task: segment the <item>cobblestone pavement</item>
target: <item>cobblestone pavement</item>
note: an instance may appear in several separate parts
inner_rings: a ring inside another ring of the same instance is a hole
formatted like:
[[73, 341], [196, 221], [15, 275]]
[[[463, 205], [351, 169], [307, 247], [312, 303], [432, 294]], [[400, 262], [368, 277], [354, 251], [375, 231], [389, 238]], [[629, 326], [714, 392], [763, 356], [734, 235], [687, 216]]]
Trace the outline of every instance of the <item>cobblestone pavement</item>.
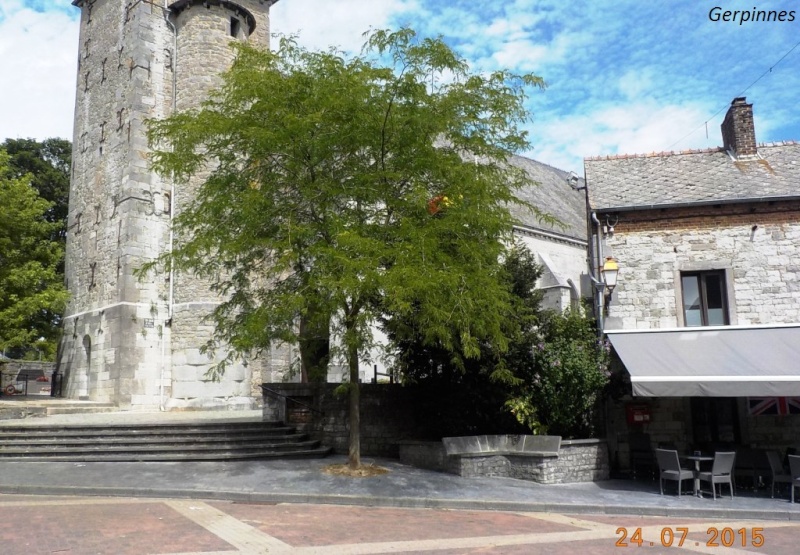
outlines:
[[627, 552], [660, 554], [688, 552], [730, 554], [752, 553], [778, 555], [797, 554], [800, 522], [571, 514], [299, 504], [258, 504], [216, 500], [164, 499], [0, 495], [0, 552], [4, 555], [62, 554], [67, 555], [183, 555], [294, 554], [351, 555], [381, 553], [406, 554], [511, 554], [586, 555]]

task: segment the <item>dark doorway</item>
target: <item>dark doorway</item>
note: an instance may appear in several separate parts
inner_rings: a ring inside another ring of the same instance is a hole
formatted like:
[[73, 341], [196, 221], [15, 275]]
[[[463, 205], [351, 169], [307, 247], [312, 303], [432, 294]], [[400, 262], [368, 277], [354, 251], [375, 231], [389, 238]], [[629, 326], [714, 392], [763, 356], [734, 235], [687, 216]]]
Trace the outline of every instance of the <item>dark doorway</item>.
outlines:
[[701, 449], [712, 449], [718, 446], [735, 445], [740, 443], [740, 431], [738, 411], [736, 398], [696, 398], [691, 398], [692, 427], [694, 447]]

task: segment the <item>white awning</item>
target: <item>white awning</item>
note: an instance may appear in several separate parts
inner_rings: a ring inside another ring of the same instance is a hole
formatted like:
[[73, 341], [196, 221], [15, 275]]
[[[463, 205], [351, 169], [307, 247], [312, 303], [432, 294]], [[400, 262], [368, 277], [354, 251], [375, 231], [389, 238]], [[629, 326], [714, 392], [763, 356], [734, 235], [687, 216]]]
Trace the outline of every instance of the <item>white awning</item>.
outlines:
[[661, 330], [606, 330], [608, 338], [630, 374], [634, 396], [679, 397], [691, 396], [720, 397], [781, 397], [800, 396], [800, 324], [789, 325], [698, 327]]

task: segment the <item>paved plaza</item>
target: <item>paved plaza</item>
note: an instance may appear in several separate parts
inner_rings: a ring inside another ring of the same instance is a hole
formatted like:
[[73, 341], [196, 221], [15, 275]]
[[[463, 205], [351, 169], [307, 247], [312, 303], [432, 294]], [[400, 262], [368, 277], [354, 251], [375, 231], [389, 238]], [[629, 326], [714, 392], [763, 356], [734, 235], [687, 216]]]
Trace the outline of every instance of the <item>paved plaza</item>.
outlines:
[[[673, 487], [662, 497], [656, 481], [611, 480], [597, 483], [546, 485], [506, 478], [467, 478], [414, 468], [389, 459], [364, 459], [388, 469], [389, 473], [360, 479], [324, 473], [325, 466], [346, 461], [341, 455], [323, 459], [297, 460], [160, 463], [148, 462], [0, 462], [0, 551], [1, 555], [66, 554], [241, 554], [286, 553], [357, 554], [364, 553], [519, 554], [618, 553], [620, 549], [643, 549], [645, 553], [673, 553], [681, 550], [704, 553], [756, 553], [780, 555], [797, 553], [800, 536], [800, 504], [790, 504], [785, 490], [773, 500], [765, 490], [738, 490], [735, 498], [676, 496]], [[197, 415], [110, 414], [92, 416], [107, 422], [142, 422], [152, 418], [182, 419]], [[64, 416], [0, 422], [0, 426], [86, 422], [88, 416]], [[201, 418], [256, 418], [255, 414], [203, 414]]]
[[796, 553], [800, 522], [627, 516], [511, 511], [460, 510], [296, 504], [246, 503], [219, 500], [28, 496], [0, 495], [0, 543], [4, 555], [66, 554], [75, 555], [179, 555], [300, 554], [345, 555], [383, 553], [515, 555], [546, 553], [553, 555], [618, 553], [620, 548], [658, 554], [687, 552], [731, 554], [750, 553], [781, 555]]

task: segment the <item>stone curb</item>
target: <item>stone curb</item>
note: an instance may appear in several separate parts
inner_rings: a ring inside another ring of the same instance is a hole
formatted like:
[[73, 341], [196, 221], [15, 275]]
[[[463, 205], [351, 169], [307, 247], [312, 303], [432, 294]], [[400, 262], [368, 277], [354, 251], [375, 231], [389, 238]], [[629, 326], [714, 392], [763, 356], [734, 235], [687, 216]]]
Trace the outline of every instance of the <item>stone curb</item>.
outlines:
[[322, 504], [463, 510], [483, 510], [513, 512], [537, 512], [571, 514], [594, 514], [673, 517], [678, 518], [709, 518], [727, 520], [761, 520], [800, 521], [800, 513], [775, 510], [751, 510], [741, 509], [657, 507], [628, 505], [624, 506], [597, 504], [536, 503], [489, 501], [474, 499], [455, 500], [450, 499], [348, 495], [275, 493], [216, 490], [197, 490], [162, 488], [158, 489], [144, 488], [68, 486], [0, 485], [0, 494], [63, 496], [98, 496], [147, 498], [160, 499], [171, 498], [237, 501], [251, 503], [271, 503]]

